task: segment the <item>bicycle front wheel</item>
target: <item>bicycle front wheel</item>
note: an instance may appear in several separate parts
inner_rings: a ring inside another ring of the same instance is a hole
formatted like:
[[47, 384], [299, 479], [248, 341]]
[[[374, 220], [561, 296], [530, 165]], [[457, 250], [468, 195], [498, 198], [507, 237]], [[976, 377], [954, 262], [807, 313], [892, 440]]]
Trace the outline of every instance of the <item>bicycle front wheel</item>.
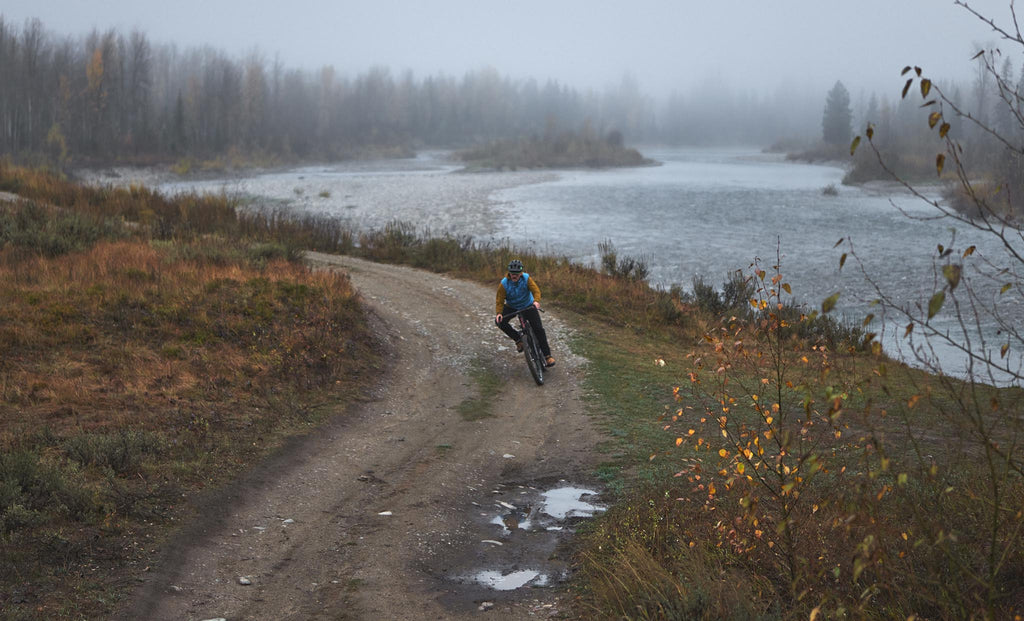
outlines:
[[535, 381], [539, 385], [543, 385], [544, 377], [545, 360], [531, 326], [528, 322], [524, 321], [524, 352], [529, 370]]

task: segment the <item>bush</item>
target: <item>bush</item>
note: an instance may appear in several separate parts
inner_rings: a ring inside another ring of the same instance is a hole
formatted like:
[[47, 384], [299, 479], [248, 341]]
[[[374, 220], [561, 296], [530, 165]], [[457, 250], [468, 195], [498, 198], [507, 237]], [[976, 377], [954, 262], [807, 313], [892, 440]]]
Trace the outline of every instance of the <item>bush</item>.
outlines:
[[649, 274], [649, 268], [645, 258], [639, 257], [626, 256], [619, 258], [614, 245], [609, 239], [597, 245], [601, 254], [602, 271], [607, 275], [618, 278], [623, 278], [630, 281], [641, 282], [646, 280]]
[[749, 301], [752, 297], [754, 292], [754, 285], [751, 279], [743, 277], [742, 273], [738, 270], [727, 276], [720, 292], [698, 275], [693, 278], [693, 301], [696, 306], [714, 316], [719, 316], [728, 312], [742, 316], [748, 316], [750, 312]]
[[75, 518], [84, 518], [96, 508], [90, 495], [79, 482], [69, 480], [68, 476], [74, 477], [74, 472], [66, 474], [59, 469], [44, 462], [38, 453], [23, 450], [0, 453], [0, 532], [5, 534], [14, 530], [34, 525], [60, 514], [67, 514]]
[[724, 312], [725, 308], [719, 293], [714, 286], [707, 283], [701, 275], [695, 275], [692, 280], [692, 298], [695, 305], [702, 310], [715, 316], [719, 316]]
[[63, 446], [69, 458], [85, 466], [94, 466], [109, 468], [119, 475], [136, 472], [146, 456], [158, 454], [162, 450], [163, 440], [159, 435], [150, 432], [122, 429], [116, 433], [110, 434], [95, 433], [78, 435], [68, 439]]
[[9, 244], [27, 253], [53, 257], [90, 247], [101, 239], [119, 239], [127, 236], [125, 229], [117, 221], [81, 213], [42, 207], [31, 200], [16, 205], [8, 210], [0, 210], [0, 248]]
[[302, 250], [294, 244], [286, 242], [264, 242], [262, 243], [256, 243], [250, 246], [247, 253], [250, 261], [256, 265], [263, 266], [276, 259], [286, 260], [290, 262], [300, 262], [302, 259]]

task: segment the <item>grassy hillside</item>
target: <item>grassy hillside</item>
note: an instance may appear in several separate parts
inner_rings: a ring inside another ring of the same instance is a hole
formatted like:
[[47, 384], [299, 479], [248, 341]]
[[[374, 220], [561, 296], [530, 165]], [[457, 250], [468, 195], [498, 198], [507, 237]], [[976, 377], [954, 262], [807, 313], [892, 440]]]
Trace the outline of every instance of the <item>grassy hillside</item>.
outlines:
[[188, 497], [205, 488], [219, 485], [278, 446], [286, 436], [304, 432], [360, 394], [376, 376], [377, 354], [358, 298], [345, 277], [304, 267], [283, 234], [268, 242], [272, 222], [237, 219], [233, 205], [216, 198], [185, 197], [171, 202], [141, 189], [118, 191], [80, 188], [43, 174], [0, 166], [0, 189], [34, 197], [26, 201], [0, 203], [0, 444], [0, 615], [4, 618], [102, 618], [109, 614], [135, 573], [145, 567], [167, 532], [188, 517]]

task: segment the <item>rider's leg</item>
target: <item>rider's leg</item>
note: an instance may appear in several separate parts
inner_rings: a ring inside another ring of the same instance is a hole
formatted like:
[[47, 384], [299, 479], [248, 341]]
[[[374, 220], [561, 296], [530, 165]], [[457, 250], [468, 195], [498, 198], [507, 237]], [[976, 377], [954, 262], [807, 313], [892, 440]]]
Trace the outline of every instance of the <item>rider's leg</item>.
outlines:
[[548, 358], [551, 354], [545, 331], [541, 321], [540, 314], [536, 309], [532, 307], [523, 312], [523, 316], [530, 324], [533, 328], [534, 334], [537, 337], [538, 343], [544, 356]]
[[518, 331], [510, 325], [510, 320], [507, 314], [515, 312], [512, 308], [505, 306], [502, 313], [503, 315], [503, 321], [497, 325], [506, 335], [514, 341], [518, 342], [521, 338]]

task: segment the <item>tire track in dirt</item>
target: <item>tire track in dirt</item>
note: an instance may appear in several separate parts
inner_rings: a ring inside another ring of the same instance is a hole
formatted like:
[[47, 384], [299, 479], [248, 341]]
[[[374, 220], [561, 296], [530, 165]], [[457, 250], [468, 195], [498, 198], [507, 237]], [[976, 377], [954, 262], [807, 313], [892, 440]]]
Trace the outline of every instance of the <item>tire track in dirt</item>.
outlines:
[[[373, 315], [375, 328], [388, 351], [389, 371], [373, 398], [314, 434], [296, 441], [210, 501], [203, 518], [172, 542], [164, 564], [134, 596], [125, 618], [170, 619], [457, 619], [479, 615], [482, 604], [504, 619], [535, 618], [557, 612], [562, 605], [559, 583], [568, 572], [563, 546], [572, 529], [507, 529], [494, 521], [503, 507], [515, 506], [520, 518], [549, 519], [537, 513], [540, 492], [562, 480], [591, 488], [599, 435], [585, 413], [579, 385], [584, 362], [567, 351], [570, 328], [549, 312], [544, 319], [558, 363], [541, 388], [535, 385], [521, 357], [492, 323], [494, 289], [404, 267], [372, 263], [348, 257], [308, 253], [314, 267], [347, 271]], [[459, 405], [479, 394], [469, 371], [485, 367], [507, 380], [492, 405], [493, 415], [470, 421], [458, 412]], [[474, 573], [488, 570], [502, 574], [531, 569], [546, 579], [548, 587], [497, 591], [474, 580]]]

